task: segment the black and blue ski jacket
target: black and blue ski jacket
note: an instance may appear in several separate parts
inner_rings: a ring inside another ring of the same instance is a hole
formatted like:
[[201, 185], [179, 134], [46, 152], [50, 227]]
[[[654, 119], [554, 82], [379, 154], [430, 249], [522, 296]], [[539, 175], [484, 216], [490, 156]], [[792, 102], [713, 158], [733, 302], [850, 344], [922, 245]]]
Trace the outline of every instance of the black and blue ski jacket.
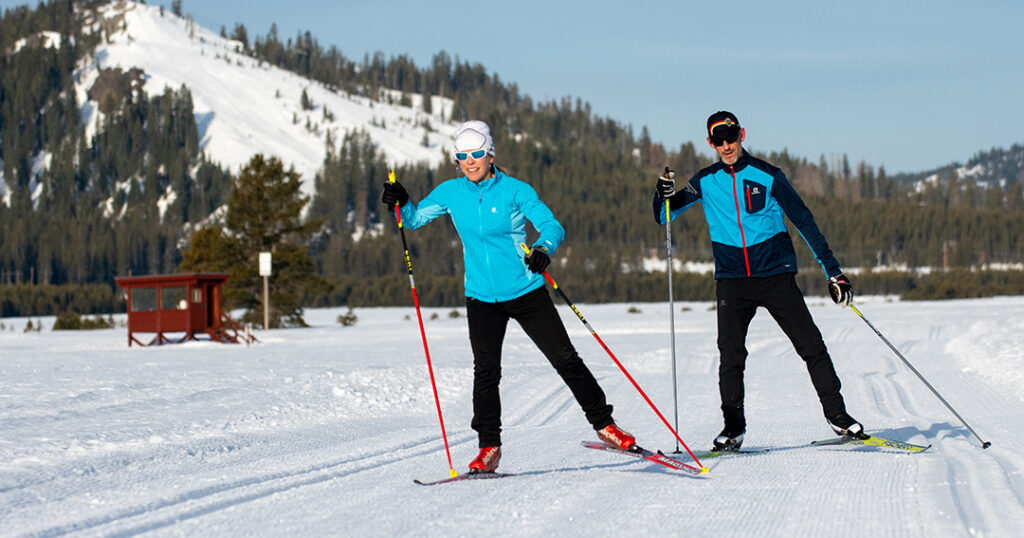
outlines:
[[[687, 186], [668, 199], [671, 220], [698, 202], [702, 202], [712, 242], [716, 279], [763, 277], [797, 271], [796, 254], [783, 220], [783, 214], [794, 224], [828, 277], [840, 275], [840, 266], [815, 222], [812, 214], [780, 169], [745, 152], [732, 167], [719, 162], [696, 173]], [[653, 204], [655, 220], [660, 224], [665, 224], [665, 201], [655, 193]]]

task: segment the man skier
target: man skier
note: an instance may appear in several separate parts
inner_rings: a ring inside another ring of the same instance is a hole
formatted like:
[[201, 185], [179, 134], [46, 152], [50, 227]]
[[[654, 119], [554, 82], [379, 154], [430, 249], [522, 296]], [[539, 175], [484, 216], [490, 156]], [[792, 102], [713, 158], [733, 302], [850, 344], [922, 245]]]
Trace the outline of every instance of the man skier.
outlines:
[[802, 294], [795, 282], [796, 257], [791, 238], [785, 228], [784, 215], [795, 225], [822, 267], [829, 282], [829, 291], [834, 303], [848, 306], [853, 297], [852, 286], [841, 270], [811, 213], [780, 169], [745, 152], [742, 146], [746, 132], [732, 112], [718, 111], [707, 119], [707, 141], [719, 156], [719, 161], [695, 174], [684, 188], [677, 191], [672, 170], [658, 178], [653, 203], [655, 221], [665, 225], [664, 202], [668, 200], [672, 219], [699, 202], [703, 204], [714, 254], [717, 304], [718, 344], [720, 355], [719, 382], [724, 428], [714, 440], [715, 450], [738, 449], [742, 444], [746, 426], [743, 403], [744, 397], [743, 377], [747, 352], [745, 341], [749, 325], [758, 307], [765, 307], [791, 341], [805, 363], [829, 425], [839, 435], [863, 436], [863, 426], [848, 414], [840, 391], [841, 385], [821, 335], [808, 310]]

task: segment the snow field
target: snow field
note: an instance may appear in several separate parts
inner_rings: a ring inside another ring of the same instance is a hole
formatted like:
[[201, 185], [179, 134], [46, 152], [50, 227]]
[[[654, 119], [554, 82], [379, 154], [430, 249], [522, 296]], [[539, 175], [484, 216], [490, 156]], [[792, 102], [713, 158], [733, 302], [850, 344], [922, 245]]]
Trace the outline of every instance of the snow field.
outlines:
[[[578, 442], [594, 436], [570, 393], [518, 327], [510, 326], [503, 358], [503, 470], [523, 475], [497, 481], [477, 481], [425, 488], [411, 482], [447, 477], [448, 466], [413, 308], [356, 309], [358, 324], [344, 328], [334, 321], [344, 308], [307, 311], [312, 328], [261, 332], [261, 343], [248, 347], [201, 342], [144, 349], [127, 347], [125, 329], [52, 333], [48, 318], [41, 333], [0, 332], [0, 510], [4, 535], [365, 535], [370, 536], [587, 535], [626, 532], [643, 535], [699, 535], [729, 529], [737, 536], [822, 535], [847, 536], [1009, 536], [1024, 523], [1023, 461], [1015, 449], [1022, 430], [1021, 397], [1013, 380], [1024, 368], [1004, 346], [1016, 337], [1023, 302], [1009, 298], [919, 303], [863, 298], [857, 306], [993, 446], [986, 451], [855, 314], [818, 297], [808, 299], [843, 381], [848, 408], [872, 433], [934, 447], [915, 455], [852, 447], [808, 447], [808, 441], [831, 437], [802, 364], [769, 315], [760, 312], [751, 326], [747, 378], [748, 447], [771, 448], [766, 454], [704, 460], [711, 473], [697, 480], [644, 461], [583, 449]], [[669, 421], [674, 421], [666, 304], [579, 305], [580, 310]], [[692, 450], [706, 449], [719, 429], [714, 313], [706, 303], [676, 303], [679, 432]], [[472, 367], [464, 317], [449, 319], [450, 308], [425, 308], [425, 322], [454, 468], [462, 473], [477, 450], [476, 434], [470, 428]], [[618, 422], [648, 448], [672, 452], [676, 441], [568, 307], [559, 307], [573, 341], [607, 393]]]

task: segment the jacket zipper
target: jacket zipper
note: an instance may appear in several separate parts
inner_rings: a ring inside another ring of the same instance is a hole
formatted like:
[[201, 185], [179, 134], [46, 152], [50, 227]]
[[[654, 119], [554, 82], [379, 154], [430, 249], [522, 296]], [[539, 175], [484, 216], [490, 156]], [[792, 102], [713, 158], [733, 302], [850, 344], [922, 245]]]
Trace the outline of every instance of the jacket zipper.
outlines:
[[484, 254], [485, 263], [487, 270], [488, 276], [491, 286], [491, 296], [496, 302], [497, 298], [497, 287], [495, 283], [488, 250], [483, 225], [483, 189], [479, 184], [475, 184], [478, 190], [478, 232], [480, 236]]
[[[733, 166], [728, 166], [731, 175], [733, 180], [733, 186], [735, 205], [737, 212], [737, 222], [741, 237], [742, 246], [746, 271], [746, 276], [751, 276], [750, 265], [741, 216], [742, 209], [740, 205], [739, 197], [737, 189], [737, 180]], [[749, 188], [747, 193], [748, 207], [749, 205]]]

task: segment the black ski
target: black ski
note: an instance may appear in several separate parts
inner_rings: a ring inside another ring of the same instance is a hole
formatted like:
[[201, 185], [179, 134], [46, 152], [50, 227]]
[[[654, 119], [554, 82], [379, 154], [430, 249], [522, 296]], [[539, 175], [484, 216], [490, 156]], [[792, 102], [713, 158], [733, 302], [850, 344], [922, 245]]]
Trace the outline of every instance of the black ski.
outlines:
[[734, 456], [742, 456], [769, 453], [770, 449], [766, 448], [755, 448], [753, 449], [716, 450], [700, 451], [693, 452], [695, 456], [701, 459]]
[[425, 486], [430, 486], [468, 480], [472, 480], [495, 479], [516, 476], [516, 474], [510, 473], [488, 472], [484, 472], [480, 473], [466, 473], [445, 479], [429, 482], [424, 482], [414, 478], [414, 483]]

